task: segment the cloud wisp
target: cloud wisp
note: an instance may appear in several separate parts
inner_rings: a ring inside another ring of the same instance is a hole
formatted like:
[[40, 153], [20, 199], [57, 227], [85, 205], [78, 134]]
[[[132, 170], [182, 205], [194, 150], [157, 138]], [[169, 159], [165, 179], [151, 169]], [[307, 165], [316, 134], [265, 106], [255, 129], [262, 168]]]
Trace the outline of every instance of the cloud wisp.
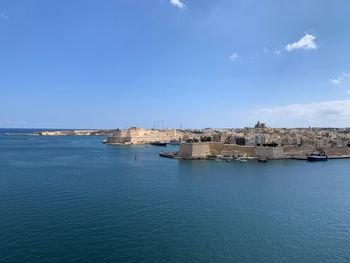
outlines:
[[342, 82], [344, 78], [342, 77], [337, 77], [339, 78], [332, 79], [332, 78], [328, 80], [333, 84], [336, 85], [341, 83]]
[[289, 52], [296, 50], [301, 50], [299, 49], [308, 50], [316, 50], [318, 47], [315, 41], [316, 37], [312, 35], [308, 34], [306, 34], [306, 35], [296, 42], [289, 44], [287, 44], [286, 49]]
[[186, 8], [186, 5], [180, 0], [170, 0], [170, 4], [172, 4], [172, 5], [177, 7], [181, 9]]
[[236, 113], [237, 117], [246, 118], [246, 120], [252, 123], [255, 121], [260, 120], [264, 121], [269, 125], [275, 127], [308, 127], [308, 125], [322, 127], [350, 127], [350, 100], [334, 100], [330, 101], [317, 102], [305, 104], [293, 104], [276, 107], [267, 108], [246, 112]]
[[337, 85], [343, 82], [346, 78], [350, 77], [350, 73], [347, 73], [346, 72], [342, 73], [339, 77], [335, 78], [330, 78], [329, 81], [331, 84], [336, 85]]
[[272, 53], [274, 55], [281, 55], [282, 53], [282, 52], [279, 48], [275, 48], [270, 51], [268, 48], [264, 47], [263, 48], [263, 53], [268, 54], [268, 53]]
[[234, 61], [238, 60], [239, 56], [237, 53], [233, 52], [230, 57], [231, 62], [232, 61]]
[[276, 55], [281, 55], [281, 50], [280, 50], [276, 48], [275, 50], [274, 48], [273, 54]]

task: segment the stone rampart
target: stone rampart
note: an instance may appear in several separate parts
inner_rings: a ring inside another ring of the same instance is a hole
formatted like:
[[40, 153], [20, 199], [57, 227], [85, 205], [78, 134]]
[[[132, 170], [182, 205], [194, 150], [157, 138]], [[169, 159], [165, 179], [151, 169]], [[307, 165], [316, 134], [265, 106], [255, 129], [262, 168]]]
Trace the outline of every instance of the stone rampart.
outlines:
[[149, 130], [145, 129], [133, 128], [134, 129], [122, 130], [118, 130], [113, 133], [113, 135], [107, 138], [107, 143], [124, 144], [137, 144], [150, 143], [158, 141], [167, 142], [180, 139], [181, 135], [179, 135], [175, 129], [167, 130]]
[[234, 144], [227, 144], [216, 142], [210, 142], [209, 145], [211, 154], [216, 155], [221, 155], [240, 156], [251, 157], [255, 157], [255, 147], [253, 146], [242, 146]]
[[209, 144], [207, 143], [182, 143], [180, 146], [179, 153], [179, 157], [191, 159], [192, 158], [205, 158], [212, 153], [210, 153]]

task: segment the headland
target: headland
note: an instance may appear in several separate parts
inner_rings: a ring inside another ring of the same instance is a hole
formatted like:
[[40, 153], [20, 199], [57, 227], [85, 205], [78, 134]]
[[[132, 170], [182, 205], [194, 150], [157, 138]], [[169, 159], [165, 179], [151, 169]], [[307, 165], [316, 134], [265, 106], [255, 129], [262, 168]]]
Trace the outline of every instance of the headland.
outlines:
[[199, 130], [195, 129], [169, 129], [165, 130], [153, 129], [146, 129], [133, 127], [126, 130], [114, 130], [107, 138], [106, 143], [120, 145], [151, 144], [155, 142], [171, 143], [172, 142], [181, 142], [178, 151], [162, 151], [159, 156], [171, 158], [189, 160], [200, 160], [221, 159], [225, 160], [242, 159], [274, 160], [279, 159], [289, 159], [306, 160], [308, 155], [315, 153], [325, 153], [330, 159], [341, 158], [350, 158], [350, 129], [330, 128], [269, 128], [263, 123], [258, 122], [253, 128], [233, 129], [216, 129], [208, 128]]

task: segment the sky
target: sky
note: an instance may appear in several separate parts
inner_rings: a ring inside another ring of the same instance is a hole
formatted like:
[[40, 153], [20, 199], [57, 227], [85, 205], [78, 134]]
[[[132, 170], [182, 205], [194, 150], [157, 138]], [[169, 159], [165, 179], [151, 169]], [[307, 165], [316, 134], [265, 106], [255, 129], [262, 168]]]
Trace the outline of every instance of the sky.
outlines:
[[306, 127], [311, 126], [350, 127], [350, 0], [192, 0], [33, 0], [0, 0], [0, 128], [126, 128], [133, 126], [150, 128], [162, 126], [170, 128], [251, 127], [259, 120], [271, 127]]

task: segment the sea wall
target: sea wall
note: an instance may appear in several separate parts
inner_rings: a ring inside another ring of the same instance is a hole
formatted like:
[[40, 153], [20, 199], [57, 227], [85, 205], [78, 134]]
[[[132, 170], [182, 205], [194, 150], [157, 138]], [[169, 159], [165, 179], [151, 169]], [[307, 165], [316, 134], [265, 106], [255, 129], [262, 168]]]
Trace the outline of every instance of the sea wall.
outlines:
[[330, 156], [343, 156], [350, 155], [350, 147], [326, 147], [324, 150], [327, 155]]
[[284, 159], [289, 157], [284, 153], [284, 151], [282, 147], [256, 147], [255, 150], [256, 156], [270, 159]]

